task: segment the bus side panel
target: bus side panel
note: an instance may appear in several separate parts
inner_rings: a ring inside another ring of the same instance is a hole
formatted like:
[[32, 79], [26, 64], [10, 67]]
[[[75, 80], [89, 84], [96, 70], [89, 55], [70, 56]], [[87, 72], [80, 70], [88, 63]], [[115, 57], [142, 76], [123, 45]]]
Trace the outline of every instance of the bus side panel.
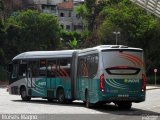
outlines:
[[32, 84], [31, 91], [32, 89], [31, 96], [36, 97], [47, 97], [47, 88], [46, 77], [42, 78], [44, 77], [40, 78], [32, 78], [33, 80], [32, 79]]
[[60, 88], [64, 90], [65, 98], [70, 100], [72, 99], [71, 90], [71, 58], [59, 58], [57, 62], [56, 78], [56, 92], [57, 94], [57, 90]]
[[90, 94], [90, 103], [97, 103], [99, 100], [98, 92], [99, 90], [99, 79], [93, 78], [95, 79], [91, 79], [89, 80], [90, 82], [90, 86], [89, 84], [90, 88], [89, 86], [90, 91], [89, 96]]
[[25, 86], [27, 89], [27, 82], [26, 78], [21, 78], [23, 79], [18, 79], [13, 82], [9, 84], [9, 94], [18, 95], [20, 95], [20, 88], [21, 86]]

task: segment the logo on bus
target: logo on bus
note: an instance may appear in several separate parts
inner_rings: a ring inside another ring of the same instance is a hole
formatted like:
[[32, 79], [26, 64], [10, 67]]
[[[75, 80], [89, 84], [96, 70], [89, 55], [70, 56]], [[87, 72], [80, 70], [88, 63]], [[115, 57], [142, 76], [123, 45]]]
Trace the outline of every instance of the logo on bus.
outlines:
[[46, 82], [39, 82], [38, 85], [45, 86], [46, 86]]
[[125, 79], [124, 82], [127, 83], [139, 83], [139, 80], [137, 79]]

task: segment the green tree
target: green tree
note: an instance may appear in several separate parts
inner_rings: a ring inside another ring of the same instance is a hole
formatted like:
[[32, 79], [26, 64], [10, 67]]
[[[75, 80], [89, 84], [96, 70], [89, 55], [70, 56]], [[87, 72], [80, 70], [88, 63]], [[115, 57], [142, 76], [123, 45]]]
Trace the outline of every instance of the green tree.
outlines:
[[76, 10], [77, 16], [80, 20], [80, 18], [85, 19], [86, 19], [86, 18], [89, 13], [88, 12], [85, 4], [80, 4], [80, 5], [76, 7]]
[[157, 19], [153, 16], [151, 14], [147, 14], [147, 12], [146, 11], [127, 0], [121, 0], [117, 3], [110, 0], [110, 4], [107, 5], [100, 13], [100, 19], [101, 23], [98, 29], [98, 33], [99, 39], [100, 39], [102, 44], [115, 44], [115, 35], [112, 33], [115, 31], [120, 31], [119, 42], [119, 44], [122, 44], [130, 46], [143, 48], [145, 52], [147, 67], [148, 70], [156, 64], [160, 64], [155, 61], [159, 61], [159, 57], [157, 56], [160, 51], [158, 48], [160, 47], [160, 43], [158, 40], [159, 37], [160, 39], [160, 35], [158, 33], [160, 30], [159, 19]]
[[3, 11], [4, 9], [4, 4], [2, 0], [0, 0], [0, 11]]
[[10, 59], [17, 54], [25, 51], [36, 50], [54, 50], [59, 48], [60, 33], [60, 29], [58, 23], [57, 24], [57, 19], [55, 16], [38, 12], [38, 11], [27, 10], [25, 11], [16, 12], [13, 16], [10, 16], [6, 21], [7, 42], [8, 43], [7, 46], [8, 46], [6, 52], [10, 53]]
[[74, 38], [74, 39], [69, 41], [69, 46], [73, 49], [79, 48], [78, 47], [78, 46], [76, 38]]
[[[83, 47], [82, 43], [85, 41], [88, 36], [89, 32], [86, 30], [82, 32], [71, 31], [61, 30], [61, 35], [60, 33], [61, 39], [60, 37], [61, 41], [61, 45], [60, 43], [61, 47], [61, 49], [69, 49], [82, 48]], [[76, 43], [76, 45], [72, 45], [75, 44]]]
[[82, 43], [80, 46], [84, 48], [85, 47], [90, 47], [94, 46], [98, 44], [100, 44], [100, 42], [98, 40], [97, 29], [97, 25], [98, 27], [100, 23], [99, 20], [99, 14], [108, 3], [108, 1], [104, 0], [99, 1], [98, 5], [97, 3], [96, 5], [96, 0], [88, 0], [84, 3], [86, 4], [83, 4], [77, 7], [76, 11], [79, 18], [82, 19], [83, 23], [84, 21], [87, 27], [88, 25], [88, 29], [86, 30], [87, 36], [87, 38]]
[[5, 42], [5, 38], [6, 34], [5, 33], [3, 20], [0, 18], [0, 65], [3, 65], [5, 62], [5, 55], [4, 51], [5, 45], [4, 47]]

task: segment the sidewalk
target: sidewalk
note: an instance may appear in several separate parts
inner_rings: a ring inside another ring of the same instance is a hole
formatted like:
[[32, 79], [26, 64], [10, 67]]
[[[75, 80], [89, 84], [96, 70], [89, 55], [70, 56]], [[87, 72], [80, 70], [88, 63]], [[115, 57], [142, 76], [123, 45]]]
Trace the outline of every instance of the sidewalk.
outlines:
[[147, 90], [160, 89], [160, 85], [155, 86], [153, 85], [147, 85], [146, 88]]

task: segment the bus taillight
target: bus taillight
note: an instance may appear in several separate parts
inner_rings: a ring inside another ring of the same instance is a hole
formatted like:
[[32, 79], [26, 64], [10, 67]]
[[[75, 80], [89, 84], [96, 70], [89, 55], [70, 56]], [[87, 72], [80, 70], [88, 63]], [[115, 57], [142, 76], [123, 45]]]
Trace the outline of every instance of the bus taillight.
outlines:
[[100, 90], [103, 91], [104, 91], [104, 75], [103, 73], [100, 77]]
[[147, 79], [145, 75], [143, 73], [142, 76], [142, 89], [140, 90], [145, 91], [146, 89], [146, 85]]

